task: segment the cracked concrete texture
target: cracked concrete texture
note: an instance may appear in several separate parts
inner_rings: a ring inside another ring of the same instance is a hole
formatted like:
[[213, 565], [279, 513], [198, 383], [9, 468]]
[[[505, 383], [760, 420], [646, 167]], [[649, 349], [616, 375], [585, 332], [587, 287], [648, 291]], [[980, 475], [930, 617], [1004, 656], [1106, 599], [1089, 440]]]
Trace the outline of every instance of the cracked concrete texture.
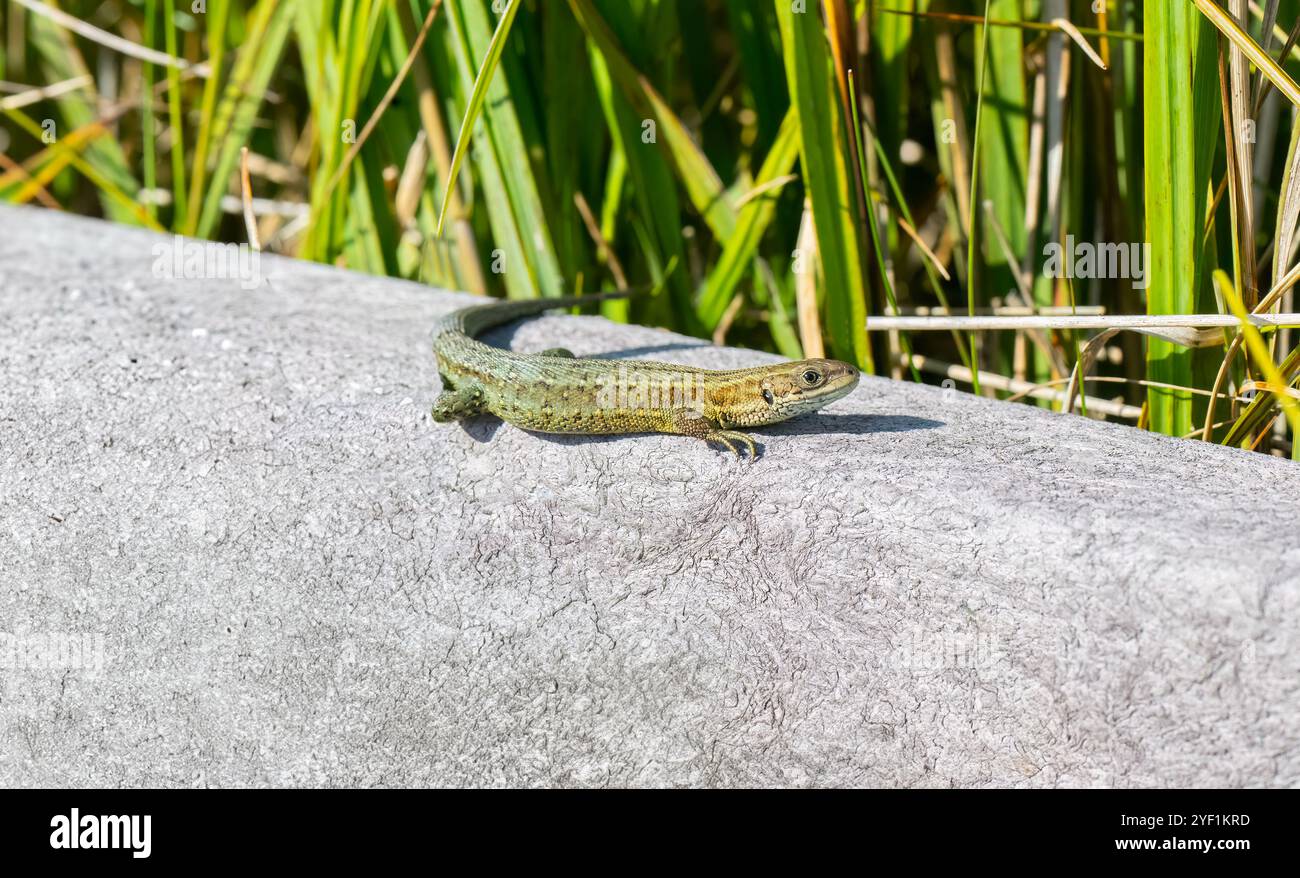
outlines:
[[[468, 297], [265, 256], [265, 284], [251, 291], [230, 280], [167, 280], [152, 273], [159, 236], [32, 209], [0, 208], [0, 403], [0, 784], [9, 785], [547, 785], [1226, 786], [1300, 784], [1300, 551], [1291, 535], [1300, 516], [1300, 469], [1285, 461], [875, 378], [819, 416], [761, 431], [766, 455], [751, 465], [679, 437], [540, 437], [483, 418], [464, 427], [429, 421], [438, 382], [428, 340], [433, 320]], [[596, 319], [551, 316], [498, 332], [494, 341], [528, 351], [563, 345], [581, 355], [638, 356], [721, 368], [763, 362], [770, 357]], [[32, 650], [58, 634], [101, 636], [102, 668]]]

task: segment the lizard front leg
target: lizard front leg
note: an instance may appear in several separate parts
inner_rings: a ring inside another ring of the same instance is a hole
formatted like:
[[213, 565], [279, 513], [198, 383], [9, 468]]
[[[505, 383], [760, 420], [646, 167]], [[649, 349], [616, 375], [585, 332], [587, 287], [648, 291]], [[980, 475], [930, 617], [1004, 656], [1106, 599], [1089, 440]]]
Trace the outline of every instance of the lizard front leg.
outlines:
[[455, 389], [449, 387], [448, 382], [444, 378], [444, 385], [448, 387], [437, 399], [432, 408], [432, 417], [435, 422], [443, 423], [472, 417], [486, 411], [486, 399], [482, 387], [477, 382], [467, 383]]
[[699, 413], [694, 411], [685, 411], [677, 414], [673, 419], [672, 432], [701, 439], [707, 443], [714, 442], [724, 446], [738, 457], [742, 456], [740, 450], [734, 443], [742, 443], [748, 451], [751, 459], [757, 458], [757, 448], [755, 440], [751, 435], [740, 431], [722, 429]]

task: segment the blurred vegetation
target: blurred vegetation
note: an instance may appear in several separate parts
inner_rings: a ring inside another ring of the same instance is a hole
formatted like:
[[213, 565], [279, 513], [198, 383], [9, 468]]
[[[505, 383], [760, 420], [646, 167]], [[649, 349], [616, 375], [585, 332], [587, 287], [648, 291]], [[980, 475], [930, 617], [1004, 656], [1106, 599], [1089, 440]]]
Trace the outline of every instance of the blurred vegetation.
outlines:
[[[341, 0], [2, 0], [0, 198], [222, 241], [256, 241], [262, 249], [484, 294], [526, 298], [663, 281], [662, 296], [603, 304], [605, 314], [794, 356], [832, 355], [902, 380], [955, 381], [983, 393], [1291, 455], [1299, 356], [1291, 329], [1084, 333], [1058, 329], [898, 334], [871, 330], [873, 316], [889, 314], [1207, 314], [1290, 311], [1300, 190], [1294, 42], [1300, 0]], [[1128, 278], [1051, 277], [1042, 272], [1050, 243], [1151, 244], [1146, 287]]]

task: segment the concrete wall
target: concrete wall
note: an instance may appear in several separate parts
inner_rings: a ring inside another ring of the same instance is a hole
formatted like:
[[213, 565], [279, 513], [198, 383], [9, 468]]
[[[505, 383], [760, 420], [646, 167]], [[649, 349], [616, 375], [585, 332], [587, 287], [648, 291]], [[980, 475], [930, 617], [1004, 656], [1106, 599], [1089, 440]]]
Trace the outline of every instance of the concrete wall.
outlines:
[[[0, 208], [0, 784], [9, 785], [1273, 785], [1300, 784], [1300, 547], [1300, 469], [1287, 462], [922, 386], [871, 379], [820, 416], [761, 431], [765, 455], [753, 465], [679, 437], [562, 438], [531, 435], [487, 418], [465, 426], [432, 424], [427, 410], [438, 389], [428, 333], [434, 318], [468, 299], [409, 284], [262, 256], [256, 289], [232, 280], [159, 278], [173, 239], [37, 210]], [[593, 318], [549, 317], [499, 332], [493, 341], [530, 351], [563, 344], [581, 355], [634, 356], [724, 368], [771, 358]], [[85, 649], [45, 654], [71, 637]]]

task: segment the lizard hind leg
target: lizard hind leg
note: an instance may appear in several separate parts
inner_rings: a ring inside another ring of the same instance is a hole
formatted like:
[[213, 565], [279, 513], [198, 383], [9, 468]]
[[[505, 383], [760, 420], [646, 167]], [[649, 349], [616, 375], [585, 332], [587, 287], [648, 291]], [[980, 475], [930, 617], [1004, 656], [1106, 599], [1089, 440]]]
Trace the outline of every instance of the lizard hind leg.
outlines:
[[435, 422], [443, 423], [469, 418], [487, 411], [486, 397], [481, 386], [477, 383], [467, 383], [453, 389], [445, 389], [432, 406], [432, 417]]

